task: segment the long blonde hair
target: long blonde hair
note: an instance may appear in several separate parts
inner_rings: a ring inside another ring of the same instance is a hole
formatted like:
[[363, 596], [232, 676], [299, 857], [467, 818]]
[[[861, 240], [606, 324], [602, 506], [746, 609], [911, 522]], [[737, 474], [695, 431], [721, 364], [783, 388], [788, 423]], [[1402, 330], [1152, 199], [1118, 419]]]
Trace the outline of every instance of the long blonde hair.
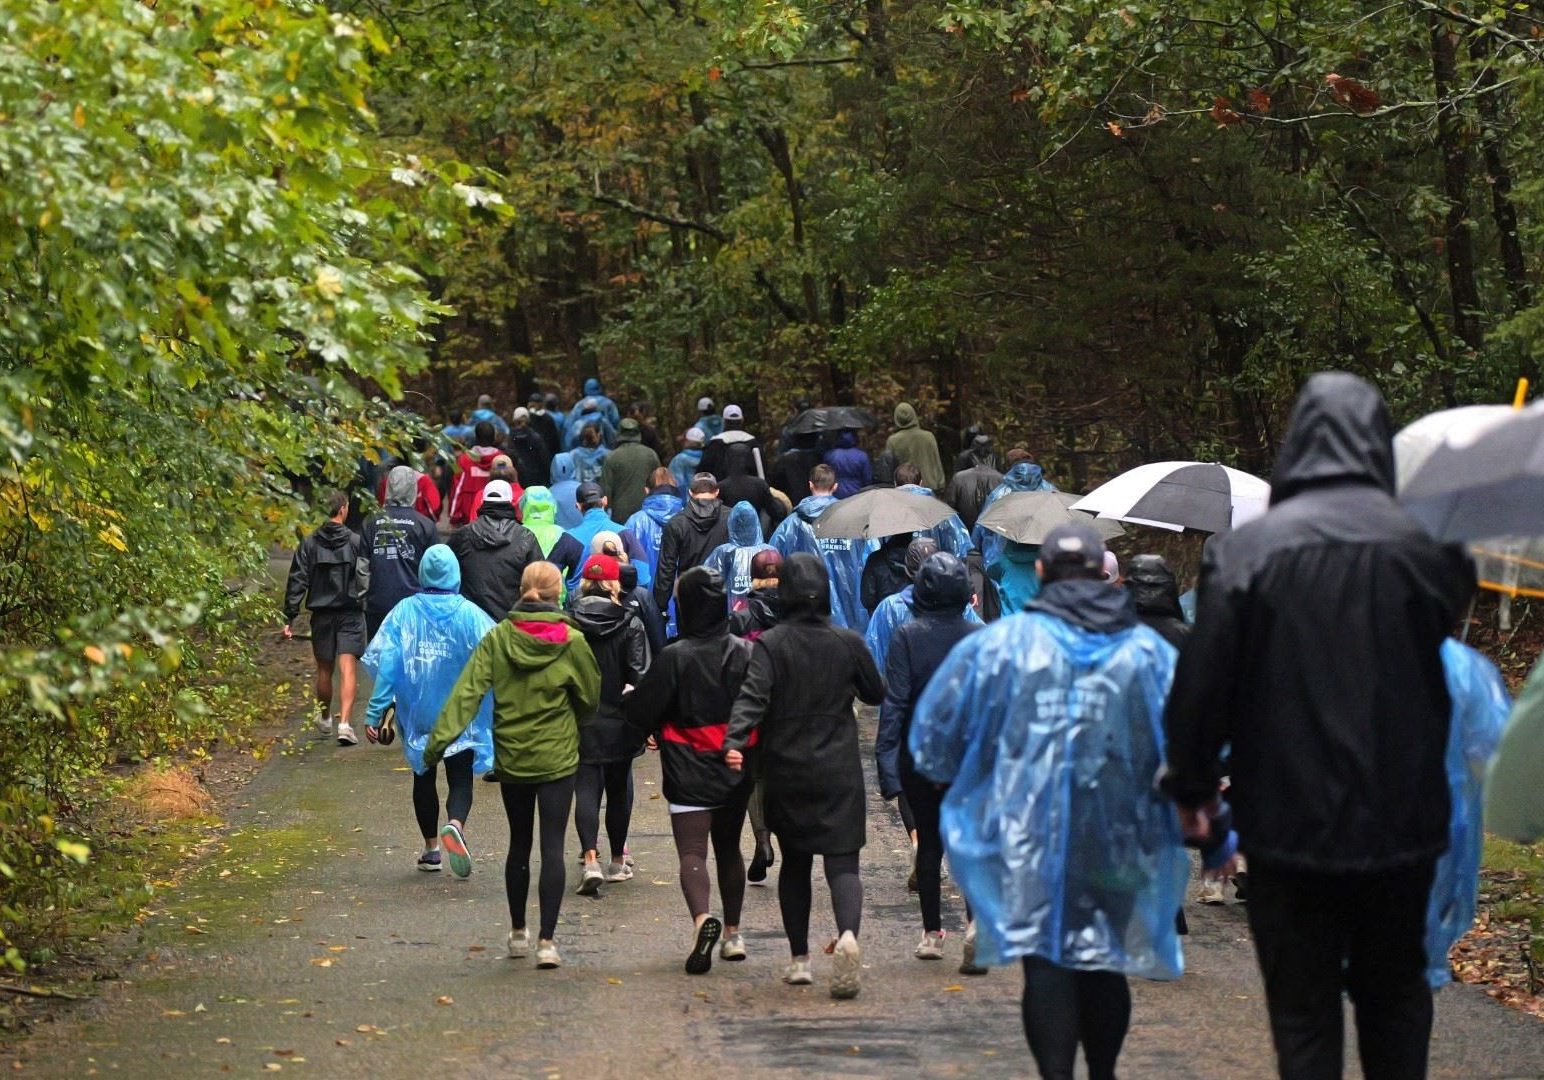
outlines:
[[581, 596], [589, 596], [604, 595], [609, 597], [613, 603], [621, 605], [621, 586], [618, 580], [598, 580], [584, 579], [581, 584], [580, 590]]
[[560, 596], [563, 582], [560, 571], [554, 564], [544, 561], [537, 561], [526, 565], [521, 578], [521, 602], [555, 604]]

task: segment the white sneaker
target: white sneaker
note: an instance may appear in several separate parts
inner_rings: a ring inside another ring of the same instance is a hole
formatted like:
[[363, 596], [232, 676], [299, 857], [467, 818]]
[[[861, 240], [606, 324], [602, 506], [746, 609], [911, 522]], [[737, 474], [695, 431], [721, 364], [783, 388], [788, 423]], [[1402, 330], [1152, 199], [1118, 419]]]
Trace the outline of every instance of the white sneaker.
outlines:
[[861, 951], [857, 940], [851, 931], [844, 931], [836, 943], [833, 955], [833, 970], [830, 987], [830, 996], [835, 999], [854, 999], [860, 991], [861, 971]]
[[971, 921], [967, 925], [963, 943], [963, 955], [959, 973], [965, 975], [983, 975], [988, 973], [988, 969], [976, 963], [977, 931], [975, 922]]
[[742, 961], [746, 959], [747, 953], [741, 934], [737, 932], [723, 938], [720, 944], [719, 953], [721, 959], [727, 961]]
[[352, 746], [357, 745], [358, 741], [351, 725], [345, 722], [338, 722], [336, 738], [339, 745], [348, 746]]
[[325, 710], [317, 714], [314, 719], [315, 726], [319, 733], [325, 736], [331, 734], [336, 721], [336, 717], [329, 715]]
[[1225, 903], [1225, 886], [1222, 878], [1202, 878], [1198, 898], [1200, 903], [1211, 905], [1221, 904]]
[[554, 969], [561, 966], [561, 958], [554, 942], [550, 941], [539, 941], [535, 955], [537, 969]]
[[799, 986], [810, 985], [814, 982], [811, 963], [808, 957], [794, 959], [786, 967], [783, 976], [783, 980], [786, 984]]
[[594, 896], [598, 894], [605, 877], [597, 862], [587, 862], [584, 867], [581, 881], [576, 891], [577, 895], [588, 896]]
[[625, 863], [612, 862], [605, 875], [605, 881], [612, 883], [630, 881], [634, 876], [634, 869]]
[[943, 946], [944, 934], [940, 931], [925, 931], [924, 936], [914, 951], [914, 956], [919, 959], [926, 960], [941, 960], [943, 956]]
[[517, 959], [524, 958], [528, 955], [530, 940], [528, 929], [512, 930], [508, 933], [507, 943], [508, 957]]

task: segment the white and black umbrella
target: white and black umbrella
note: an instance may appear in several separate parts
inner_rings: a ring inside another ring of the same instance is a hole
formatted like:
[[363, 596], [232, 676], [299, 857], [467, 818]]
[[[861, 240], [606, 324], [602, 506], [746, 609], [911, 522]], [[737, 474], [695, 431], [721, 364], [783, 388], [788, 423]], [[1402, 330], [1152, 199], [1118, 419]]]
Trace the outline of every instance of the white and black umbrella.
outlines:
[[1265, 481], [1244, 472], [1216, 464], [1174, 460], [1141, 466], [1119, 475], [1073, 504], [1072, 509], [1094, 513], [1098, 516], [1177, 531], [1223, 532], [1263, 514], [1269, 499], [1269, 486]]
[[1447, 541], [1478, 540], [1501, 536], [1544, 536], [1544, 404], [1535, 404], [1485, 428], [1444, 439], [1403, 486], [1399, 501], [1438, 539]]
[[893, 535], [927, 530], [955, 515], [953, 507], [931, 496], [894, 488], [872, 488], [831, 504], [813, 523], [816, 537], [834, 539], [875, 539]]
[[978, 525], [1011, 541], [1026, 544], [1041, 544], [1048, 533], [1056, 527], [1075, 522], [1092, 525], [1105, 540], [1122, 535], [1124, 530], [1115, 520], [1092, 517], [1087, 513], [1070, 509], [1081, 496], [1064, 492], [1035, 491], [1009, 493], [996, 500], [978, 519]]

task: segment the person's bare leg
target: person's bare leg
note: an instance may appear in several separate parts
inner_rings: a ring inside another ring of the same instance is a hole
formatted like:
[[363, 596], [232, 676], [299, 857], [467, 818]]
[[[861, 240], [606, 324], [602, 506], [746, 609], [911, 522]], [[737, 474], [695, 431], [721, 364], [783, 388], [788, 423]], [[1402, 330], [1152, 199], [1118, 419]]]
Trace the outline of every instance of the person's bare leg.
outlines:
[[319, 704], [322, 716], [326, 717], [331, 715], [333, 688], [334, 662], [328, 661], [316, 661], [315, 694]]
[[341, 653], [337, 658], [336, 662], [340, 677], [340, 722], [346, 724], [350, 723], [350, 716], [356, 690], [357, 657]]

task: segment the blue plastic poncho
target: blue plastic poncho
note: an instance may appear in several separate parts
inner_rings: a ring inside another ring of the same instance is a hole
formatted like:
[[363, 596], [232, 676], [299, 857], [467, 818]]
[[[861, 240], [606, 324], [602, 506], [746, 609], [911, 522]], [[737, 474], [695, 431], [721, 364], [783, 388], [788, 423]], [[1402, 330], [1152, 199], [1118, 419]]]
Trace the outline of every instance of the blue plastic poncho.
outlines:
[[701, 447], [683, 449], [672, 458], [669, 464], [680, 497], [684, 499], [689, 491], [692, 478], [699, 471], [703, 452]]
[[828, 506], [837, 501], [834, 495], [811, 495], [802, 500], [773, 533], [769, 543], [786, 559], [798, 552], [819, 555], [825, 563], [830, 581], [832, 621], [835, 625], [863, 633], [868, 623], [868, 614], [860, 601], [860, 587], [864, 563], [869, 555], [879, 547], [877, 541], [816, 538], [812, 524]]
[[1176, 922], [1189, 869], [1174, 808], [1153, 786], [1164, 758], [1162, 716], [1177, 653], [1153, 631], [1139, 624], [1113, 633], [1095, 633], [1039, 611], [1006, 616], [957, 645], [928, 685], [914, 716], [908, 743], [919, 773], [950, 787], [942, 804], [941, 827], [951, 868], [978, 921], [977, 960], [998, 965], [1032, 954], [1069, 969], [1114, 971], [1153, 979], [1175, 979], [1183, 972]]
[[582, 515], [577, 505], [577, 488], [579, 483], [575, 478], [576, 464], [572, 454], [565, 452], [554, 455], [550, 468], [551, 483], [548, 487], [556, 508], [556, 523], [564, 529], [569, 529], [579, 524]]
[[[880, 671], [886, 670], [889, 644], [898, 628], [916, 616], [913, 600], [914, 586], [909, 584], [900, 591], [882, 600], [869, 620], [863, 637]], [[983, 626], [983, 621], [972, 605], [966, 603], [961, 615], [969, 622]]]
[[678, 494], [667, 489], [658, 489], [645, 496], [641, 509], [628, 518], [623, 528], [625, 542], [629, 533], [633, 540], [634, 562], [647, 563], [651, 573], [657, 569], [659, 553], [664, 525], [684, 508], [683, 500]]
[[727, 524], [729, 541], [713, 549], [704, 560], [703, 565], [720, 573], [726, 588], [728, 610], [733, 611], [736, 600], [750, 594], [752, 580], [751, 563], [755, 555], [772, 547], [763, 541], [759, 512], [750, 503], [742, 500], [731, 508]]
[[[420, 565], [420, 579], [426, 591], [405, 598], [390, 611], [359, 661], [374, 677], [375, 687], [367, 707], [366, 723], [375, 728], [394, 700], [396, 705], [396, 724], [404, 756], [415, 773], [424, 773], [423, 753], [431, 730], [473, 650], [495, 623], [477, 605], [459, 595], [460, 571], [454, 555], [447, 545], [434, 545], [427, 550]], [[487, 773], [493, 766], [492, 695], [487, 695], [473, 721], [445, 753], [446, 757], [472, 748], [474, 773]]]
[[586, 398], [576, 405], [566, 422], [566, 426], [563, 431], [563, 449], [571, 451], [579, 446], [584, 428], [592, 425], [596, 427], [600, 435], [602, 445], [608, 447], [615, 445], [616, 437], [616, 429], [604, 413], [590, 399]]
[[1009, 614], [1021, 611], [1040, 593], [1040, 579], [1035, 566], [1040, 550], [1039, 546], [1005, 541], [997, 558], [986, 566], [987, 577], [998, 587], [1001, 611]]
[[[955, 514], [929, 529], [915, 532], [913, 538], [931, 537], [938, 545], [940, 550], [949, 553], [963, 562], [971, 549], [971, 537], [959, 516]], [[902, 485], [897, 490], [915, 493], [936, 498], [932, 489], [918, 485]]]
[[1484, 832], [1482, 823], [1484, 772], [1500, 742], [1512, 704], [1504, 682], [1495, 665], [1477, 651], [1450, 638], [1443, 643], [1442, 654], [1447, 686], [1452, 702], [1452, 717], [1445, 761], [1451, 795], [1452, 811], [1449, 848], [1438, 860], [1428, 907], [1426, 941], [1429, 983], [1434, 990], [1451, 980], [1448, 956], [1451, 947], [1472, 927], [1477, 909], [1478, 880]]
[[568, 452], [574, 464], [575, 478], [579, 483], [592, 482], [598, 483], [602, 480], [604, 461], [610, 452], [605, 446], [587, 447], [579, 446]]
[[[979, 510], [982, 515], [995, 501], [1012, 492], [1053, 491], [1059, 490], [1055, 485], [1045, 479], [1041, 467], [1031, 461], [1020, 461], [1005, 473], [1002, 482], [989, 493]], [[983, 564], [989, 564], [997, 558], [1005, 542], [1002, 536], [982, 527], [979, 522], [969, 536], [973, 545], [982, 552]]]
[[613, 428], [619, 427], [620, 422], [620, 416], [618, 408], [613, 400], [605, 394], [600, 380], [592, 377], [586, 380], [583, 387], [584, 397], [593, 401], [596, 406]]

